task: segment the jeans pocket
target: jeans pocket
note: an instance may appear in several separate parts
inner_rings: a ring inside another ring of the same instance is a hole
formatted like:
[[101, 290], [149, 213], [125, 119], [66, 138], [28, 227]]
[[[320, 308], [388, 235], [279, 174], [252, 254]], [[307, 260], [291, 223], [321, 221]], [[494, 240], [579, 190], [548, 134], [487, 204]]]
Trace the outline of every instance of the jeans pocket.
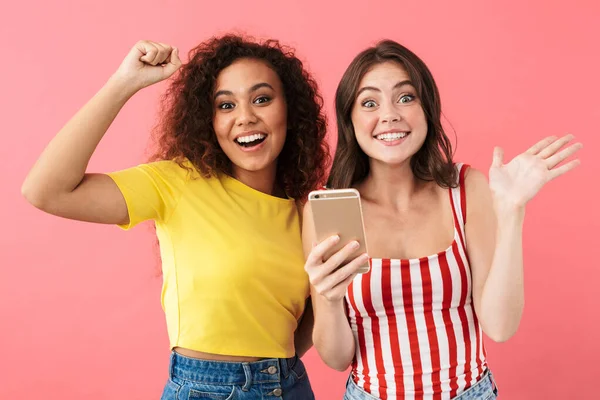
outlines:
[[236, 386], [226, 385], [220, 386], [214, 385], [195, 385], [189, 389], [188, 400], [197, 399], [227, 400], [231, 400], [235, 399], [234, 394], [235, 396]]

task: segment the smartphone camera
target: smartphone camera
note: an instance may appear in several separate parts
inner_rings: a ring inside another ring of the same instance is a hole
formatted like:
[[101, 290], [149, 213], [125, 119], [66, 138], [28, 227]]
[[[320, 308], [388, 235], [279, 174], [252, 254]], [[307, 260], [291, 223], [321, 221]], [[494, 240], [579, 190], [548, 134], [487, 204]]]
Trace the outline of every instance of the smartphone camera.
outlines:
[[314, 197], [315, 199], [319, 199], [320, 197], [320, 195], [315, 195]]

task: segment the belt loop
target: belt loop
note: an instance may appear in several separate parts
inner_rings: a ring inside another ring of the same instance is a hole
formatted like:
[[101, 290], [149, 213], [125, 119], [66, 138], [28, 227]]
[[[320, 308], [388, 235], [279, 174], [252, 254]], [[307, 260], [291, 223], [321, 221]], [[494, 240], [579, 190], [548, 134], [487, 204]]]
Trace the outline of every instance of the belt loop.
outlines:
[[246, 381], [242, 389], [245, 392], [249, 390], [252, 384], [252, 373], [251, 368], [248, 362], [243, 362], [242, 365], [245, 375]]

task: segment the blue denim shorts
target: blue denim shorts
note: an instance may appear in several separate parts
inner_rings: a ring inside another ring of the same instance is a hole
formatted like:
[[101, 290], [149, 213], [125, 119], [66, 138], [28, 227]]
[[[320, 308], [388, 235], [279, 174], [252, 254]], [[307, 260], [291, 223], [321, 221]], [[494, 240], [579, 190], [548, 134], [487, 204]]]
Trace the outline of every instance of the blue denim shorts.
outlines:
[[[487, 370], [482, 379], [452, 400], [493, 400], [497, 399], [498, 391], [491, 371]], [[366, 392], [361, 388], [350, 378], [348, 381], [346, 391], [344, 396], [344, 400], [378, 400], [379, 398]]]
[[248, 400], [253, 399], [314, 400], [314, 395], [303, 363], [297, 356], [286, 359], [266, 359], [255, 362], [230, 362], [202, 360], [188, 357], [172, 352], [170, 362], [170, 369], [169, 378], [163, 392], [161, 400], [177, 400], [200, 399], [225, 400]]

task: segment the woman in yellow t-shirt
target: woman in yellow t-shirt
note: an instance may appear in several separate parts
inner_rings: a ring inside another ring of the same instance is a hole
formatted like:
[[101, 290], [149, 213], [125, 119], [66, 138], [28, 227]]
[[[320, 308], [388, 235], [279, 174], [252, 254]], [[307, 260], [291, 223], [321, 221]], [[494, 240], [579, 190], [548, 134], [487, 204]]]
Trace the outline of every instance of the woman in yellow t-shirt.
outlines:
[[[117, 224], [126, 230], [146, 220], [154, 221], [160, 245], [163, 273], [162, 305], [165, 312], [172, 355], [168, 381], [161, 398], [253, 399], [268, 396], [292, 400], [314, 398], [303, 364], [298, 358], [311, 346], [312, 311], [304, 308], [310, 291], [304, 267], [297, 202], [324, 181], [328, 150], [324, 139], [326, 124], [316, 83], [290, 49], [274, 41], [258, 42], [238, 36], [228, 35], [203, 42], [190, 52], [189, 62], [182, 65], [178, 49], [163, 43], [139, 41], [99, 92], [66, 124], [44, 151], [23, 184], [23, 195], [35, 206], [51, 214], [82, 221]], [[163, 100], [164, 112], [157, 130], [158, 150], [152, 162], [109, 174], [85, 173], [91, 155], [124, 104], [141, 89], [170, 77], [178, 70]]]

